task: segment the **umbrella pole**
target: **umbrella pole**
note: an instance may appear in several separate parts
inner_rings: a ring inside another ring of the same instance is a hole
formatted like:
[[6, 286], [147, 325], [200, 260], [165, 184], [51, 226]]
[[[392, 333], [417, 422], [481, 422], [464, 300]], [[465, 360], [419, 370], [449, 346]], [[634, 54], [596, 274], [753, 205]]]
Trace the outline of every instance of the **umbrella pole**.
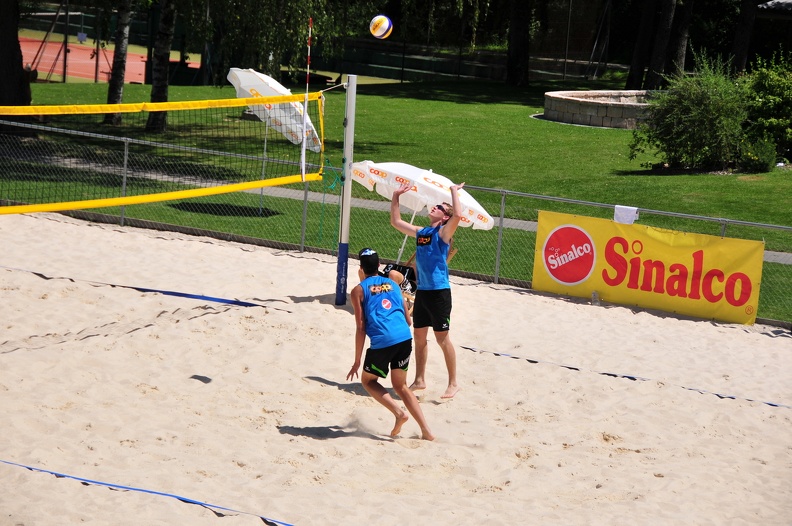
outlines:
[[[405, 235], [400, 248], [397, 259], [397, 263], [400, 263], [406, 243], [407, 240], [409, 236]], [[410, 222], [410, 224], [413, 224], [416, 213], [415, 209], [413, 212]]]

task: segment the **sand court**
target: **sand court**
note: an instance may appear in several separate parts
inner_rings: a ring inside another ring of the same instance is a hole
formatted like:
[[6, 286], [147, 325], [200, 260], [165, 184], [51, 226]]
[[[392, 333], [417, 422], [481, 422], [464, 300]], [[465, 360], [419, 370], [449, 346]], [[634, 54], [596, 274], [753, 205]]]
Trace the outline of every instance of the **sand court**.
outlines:
[[0, 437], [0, 525], [91, 524], [318, 524], [337, 523], [393, 525], [415, 520], [435, 524], [789, 524], [792, 510], [792, 340], [789, 330], [761, 325], [749, 327], [675, 318], [613, 306], [597, 307], [508, 287], [452, 277], [454, 304], [451, 336], [457, 348], [461, 391], [452, 401], [441, 400], [446, 380], [441, 352], [430, 335], [427, 391], [422, 394], [422, 407], [437, 441], [420, 441], [418, 425], [407, 421], [399, 438], [391, 439], [392, 416], [346, 376], [354, 357], [354, 322], [351, 306], [334, 306], [336, 259], [327, 255], [289, 252], [178, 234], [88, 223], [55, 214], [0, 217], [0, 401], [4, 429]]

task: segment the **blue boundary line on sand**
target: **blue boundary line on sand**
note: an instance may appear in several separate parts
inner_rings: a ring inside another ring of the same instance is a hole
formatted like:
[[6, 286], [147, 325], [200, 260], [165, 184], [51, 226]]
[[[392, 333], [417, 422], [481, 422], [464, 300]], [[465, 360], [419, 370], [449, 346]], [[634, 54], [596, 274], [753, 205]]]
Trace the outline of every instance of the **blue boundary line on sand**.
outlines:
[[[459, 346], [465, 349], [479, 353], [487, 353], [496, 356], [528, 361], [530, 363], [536, 364], [540, 363], [552, 365], [576, 371], [583, 371], [580, 368], [547, 361], [526, 358], [503, 353], [484, 350], [466, 346]], [[702, 394], [710, 394], [722, 399], [736, 399], [752, 402], [756, 402], [774, 407], [792, 409], [792, 406], [776, 403], [746, 398], [741, 398], [731, 395], [726, 395], [701, 389], [677, 385], [677, 387]], [[610, 377], [627, 379], [633, 381], [652, 381], [653, 379], [639, 376], [589, 370], [589, 372]]]
[[249, 307], [263, 307], [263, 305], [237, 300], [201, 295], [156, 289], [121, 285], [105, 284], [110, 286], [134, 289], [141, 292], [152, 292], [166, 295], [186, 298], [203, 300], [238, 306]]
[[116, 490], [135, 491], [160, 496], [173, 498], [185, 503], [198, 505], [208, 509], [220, 517], [225, 515], [214, 510], [220, 510], [240, 514], [249, 515], [260, 518], [265, 524], [270, 525], [293, 526], [292, 524], [283, 522], [256, 514], [237, 510], [221, 506], [210, 504], [185, 497], [173, 494], [104, 482], [87, 479], [21, 464], [0, 459], [0, 462], [34, 471], [53, 475], [58, 478], [67, 478], [75, 480], [85, 484], [103, 486]]
[[174, 291], [141, 287], [126, 285], [122, 285], [86, 280], [78, 280], [68, 277], [62, 277], [48, 276], [42, 273], [25, 269], [4, 266], [0, 265], [0, 268], [30, 273], [46, 280], [58, 279], [62, 279], [76, 282], [80, 281], [94, 285], [106, 286], [131, 289], [146, 293], [157, 293], [165, 295], [201, 300], [243, 307], [264, 307], [264, 305], [238, 300]]

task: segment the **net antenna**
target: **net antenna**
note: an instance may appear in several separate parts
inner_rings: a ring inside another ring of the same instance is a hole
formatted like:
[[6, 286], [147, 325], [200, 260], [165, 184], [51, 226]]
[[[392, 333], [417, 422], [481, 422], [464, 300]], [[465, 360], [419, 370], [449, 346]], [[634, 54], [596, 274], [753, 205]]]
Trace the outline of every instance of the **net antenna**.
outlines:
[[301, 158], [301, 174], [303, 177], [303, 183], [305, 180], [305, 160], [307, 140], [307, 126], [308, 104], [310, 77], [311, 49], [312, 31], [312, 16], [309, 20], [308, 28], [307, 51], [306, 78], [306, 86], [303, 112]]

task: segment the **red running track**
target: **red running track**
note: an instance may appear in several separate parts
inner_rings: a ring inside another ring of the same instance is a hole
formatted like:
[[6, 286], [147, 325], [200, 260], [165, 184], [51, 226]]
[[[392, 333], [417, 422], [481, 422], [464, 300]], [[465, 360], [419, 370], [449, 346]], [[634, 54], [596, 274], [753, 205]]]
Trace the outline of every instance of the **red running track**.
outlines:
[[[63, 76], [64, 58], [63, 41], [48, 41], [42, 47], [42, 41], [20, 36], [19, 40], [25, 65], [32, 64], [36, 60], [35, 68], [38, 72], [38, 80], [44, 81], [51, 75]], [[89, 45], [70, 42], [68, 46], [69, 51], [67, 61], [67, 76], [71, 77], [94, 80], [96, 76], [96, 49]], [[128, 53], [125, 77], [125, 83], [143, 83], [145, 78], [145, 71], [146, 55]], [[108, 82], [113, 60], [113, 51], [100, 49], [99, 54], [98, 82]]]
[[[38, 81], [46, 81], [50, 75], [56, 75], [61, 79], [63, 74], [63, 41], [49, 41], [42, 47], [42, 41], [24, 37], [19, 37], [23, 58], [23, 65], [33, 64], [34, 58], [36, 62], [35, 68], [38, 72]], [[68, 77], [87, 79], [93, 80], [97, 78], [96, 73], [97, 62], [95, 46], [70, 42], [68, 46], [67, 73]], [[128, 52], [125, 76], [125, 83], [145, 83], [146, 55]], [[98, 82], [108, 82], [113, 62], [113, 51], [100, 48], [98, 55]]]

